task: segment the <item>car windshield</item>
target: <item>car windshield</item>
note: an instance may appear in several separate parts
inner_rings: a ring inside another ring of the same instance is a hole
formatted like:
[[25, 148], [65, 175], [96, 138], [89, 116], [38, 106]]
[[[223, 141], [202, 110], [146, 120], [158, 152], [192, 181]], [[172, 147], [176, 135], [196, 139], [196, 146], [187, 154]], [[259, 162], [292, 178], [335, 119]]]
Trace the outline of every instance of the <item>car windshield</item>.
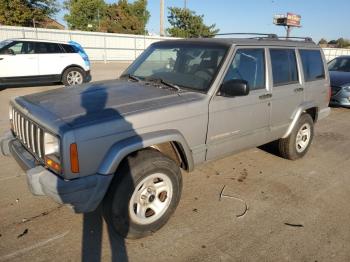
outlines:
[[151, 46], [124, 72], [123, 76], [132, 76], [138, 79], [146, 81], [149, 80], [158, 80], [183, 88], [201, 92], [207, 92], [222, 62], [228, 48], [223, 46], [187, 43], [171, 43], [167, 42], [163, 45], [159, 43]]
[[341, 57], [333, 60], [328, 64], [329, 71], [335, 71], [350, 72], [350, 58]]
[[1, 41], [0, 44], [0, 49], [1, 49], [12, 42], [14, 41], [8, 40], [3, 40], [5, 41]]

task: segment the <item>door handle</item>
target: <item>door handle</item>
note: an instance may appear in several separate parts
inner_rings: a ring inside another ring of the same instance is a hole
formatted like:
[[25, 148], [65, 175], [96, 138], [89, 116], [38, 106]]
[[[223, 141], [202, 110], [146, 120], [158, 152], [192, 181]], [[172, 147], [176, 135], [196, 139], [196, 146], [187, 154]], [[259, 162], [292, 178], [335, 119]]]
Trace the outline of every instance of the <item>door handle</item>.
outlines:
[[5, 58], [0, 58], [0, 60], [3, 60]]
[[272, 97], [272, 94], [270, 93], [262, 95], [261, 96], [260, 94], [259, 99], [264, 100], [262, 99], [267, 99]]
[[296, 88], [295, 87], [294, 92], [298, 93], [299, 92], [303, 92], [304, 90], [304, 88], [300, 87], [302, 88]]

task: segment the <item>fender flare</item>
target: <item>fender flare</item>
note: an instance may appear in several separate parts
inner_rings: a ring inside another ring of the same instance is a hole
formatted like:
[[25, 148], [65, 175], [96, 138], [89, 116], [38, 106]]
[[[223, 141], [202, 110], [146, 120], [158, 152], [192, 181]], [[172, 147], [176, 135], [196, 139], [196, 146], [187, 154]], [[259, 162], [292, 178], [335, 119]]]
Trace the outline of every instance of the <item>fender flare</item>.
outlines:
[[98, 170], [98, 173], [104, 175], [109, 175], [114, 174], [122, 160], [128, 155], [133, 152], [149, 147], [153, 145], [162, 143], [167, 142], [175, 142], [182, 147], [180, 148], [182, 155], [186, 158], [188, 169], [188, 171], [192, 171], [194, 168], [194, 163], [192, 153], [184, 137], [179, 131], [175, 130], [164, 130], [133, 136], [117, 142], [111, 146], [104, 158]]
[[[318, 106], [313, 103], [309, 102], [304, 102], [306, 103], [301, 104], [294, 112], [291, 117], [292, 121], [289, 126], [287, 130], [283, 136], [282, 137], [283, 139], [288, 137], [290, 135], [298, 121], [302, 113], [309, 109], [314, 108], [318, 108]], [[316, 114], [316, 122], [317, 120], [317, 112]]]

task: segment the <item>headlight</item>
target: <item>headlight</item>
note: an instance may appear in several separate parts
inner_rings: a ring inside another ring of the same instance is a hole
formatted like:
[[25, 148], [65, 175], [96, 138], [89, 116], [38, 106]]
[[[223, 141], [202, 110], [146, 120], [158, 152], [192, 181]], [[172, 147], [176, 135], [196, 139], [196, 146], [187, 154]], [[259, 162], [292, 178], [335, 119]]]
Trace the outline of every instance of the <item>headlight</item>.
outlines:
[[56, 136], [52, 135], [49, 133], [45, 132], [44, 135], [44, 143], [45, 161], [46, 165], [50, 168], [59, 173], [61, 172], [60, 155], [60, 145], [59, 140]]
[[45, 155], [51, 155], [51, 154], [59, 156], [59, 139], [56, 137], [50, 134], [45, 132], [44, 135], [44, 149]]

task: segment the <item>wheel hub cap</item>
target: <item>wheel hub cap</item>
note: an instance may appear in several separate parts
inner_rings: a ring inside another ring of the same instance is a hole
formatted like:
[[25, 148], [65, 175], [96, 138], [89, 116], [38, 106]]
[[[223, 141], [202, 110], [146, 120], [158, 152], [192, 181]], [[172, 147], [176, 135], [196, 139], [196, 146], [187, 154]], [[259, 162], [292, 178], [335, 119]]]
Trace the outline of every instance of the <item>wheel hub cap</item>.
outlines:
[[296, 149], [298, 153], [300, 153], [304, 151], [308, 146], [310, 142], [311, 134], [311, 126], [307, 123], [306, 123], [302, 125], [297, 134], [296, 139]]
[[136, 223], [145, 225], [152, 223], [159, 219], [166, 211], [170, 205], [173, 193], [172, 184], [171, 180], [166, 175], [161, 173], [149, 175], [136, 185], [135, 189], [129, 203], [129, 214], [131, 219]]

